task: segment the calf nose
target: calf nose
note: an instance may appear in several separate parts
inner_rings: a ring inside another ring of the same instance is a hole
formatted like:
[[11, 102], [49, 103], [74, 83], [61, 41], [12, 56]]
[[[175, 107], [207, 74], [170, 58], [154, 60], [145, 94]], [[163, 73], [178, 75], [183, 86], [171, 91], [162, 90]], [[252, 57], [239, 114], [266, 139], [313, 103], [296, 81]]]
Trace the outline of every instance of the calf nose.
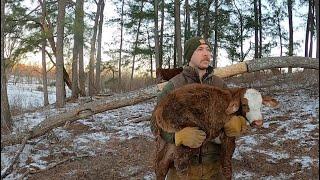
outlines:
[[251, 126], [255, 127], [259, 127], [258, 128], [262, 126], [263, 124], [263, 120], [254, 120], [251, 124]]

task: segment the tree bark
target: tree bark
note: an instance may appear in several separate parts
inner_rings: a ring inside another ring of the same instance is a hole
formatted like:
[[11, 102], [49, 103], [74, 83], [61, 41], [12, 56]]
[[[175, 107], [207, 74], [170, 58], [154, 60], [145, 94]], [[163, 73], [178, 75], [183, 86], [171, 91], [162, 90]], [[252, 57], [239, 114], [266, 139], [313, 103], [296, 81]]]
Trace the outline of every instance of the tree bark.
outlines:
[[5, 130], [4, 129], [11, 131], [12, 129], [12, 122], [9, 104], [8, 100], [7, 89], [7, 84], [5, 68], [4, 48], [4, 40], [5, 42], [4, 35], [5, 15], [5, 0], [1, 1], [1, 130]]
[[64, 31], [64, 24], [65, 14], [66, 0], [60, 0], [58, 3], [58, 8], [57, 27], [57, 35], [56, 54], [56, 106], [60, 108], [64, 106], [65, 102], [65, 93], [63, 73], [64, 66], [63, 51]]
[[78, 64], [79, 54], [79, 50], [81, 31], [81, 22], [81, 16], [82, 16], [81, 12], [82, 4], [81, 4], [83, 0], [77, 0], [76, 3], [75, 17], [74, 28], [74, 45], [73, 50], [72, 69], [72, 83], [73, 81], [72, 88], [72, 98], [77, 99], [79, 94], [79, 89], [78, 85], [79, 77], [78, 69], [79, 63]]
[[215, 0], [214, 4], [215, 8], [214, 17], [214, 34], [215, 32], [214, 37], [215, 37], [214, 39], [213, 56], [213, 60], [212, 64], [214, 68], [217, 67], [218, 45], [219, 32], [218, 27], [218, 18], [219, 12], [218, 14], [219, 9], [219, 5], [218, 0]]
[[182, 54], [181, 37], [181, 29], [180, 12], [180, 0], [175, 0], [174, 8], [175, 14], [175, 30], [176, 42], [177, 58], [177, 65], [178, 67], [182, 67]]
[[101, 89], [101, 76], [100, 78], [101, 72], [101, 53], [102, 49], [101, 45], [102, 41], [102, 36], [103, 18], [104, 5], [105, 6], [104, 0], [102, 0], [100, 10], [100, 18], [99, 25], [98, 40], [97, 38], [98, 42], [97, 56], [96, 65], [96, 83], [95, 81], [96, 89], [96, 93], [100, 93]]
[[254, 23], [254, 27], [255, 35], [254, 33], [255, 39], [255, 51], [254, 58], [259, 58], [259, 34], [258, 36], [259, 32], [259, 29], [258, 14], [257, 0], [254, 0], [254, 20], [255, 18]]
[[119, 56], [118, 73], [118, 83], [119, 89], [120, 89], [122, 82], [121, 76], [122, 76], [121, 72], [122, 66], [121, 68], [122, 64], [122, 52], [123, 36], [123, 30], [124, 22], [123, 18], [124, 14], [124, 0], [122, 0], [121, 14], [120, 27], [120, 41]]
[[197, 19], [197, 36], [201, 36], [201, 13], [202, 11], [200, 5], [200, 0], [197, 0], [196, 5]]
[[[288, 15], [289, 23], [289, 43], [288, 56], [293, 56], [293, 29], [292, 14], [292, 0], [287, 0]], [[292, 69], [290, 66], [288, 69], [288, 73], [292, 73]]]
[[90, 52], [89, 69], [89, 80], [88, 82], [89, 96], [93, 96], [96, 92], [95, 93], [94, 76], [95, 56], [96, 50], [97, 29], [100, 12], [102, 0], [99, 0], [97, 6], [97, 7], [94, 24], [93, 29], [93, 33], [90, 44]]
[[317, 42], [316, 49], [316, 58], [319, 58], [320, 41], [320, 37], [319, 33], [320, 29], [319, 27], [320, 27], [319, 17], [320, 19], [319, 15], [320, 17], [319, 12], [319, 0], [315, 0], [315, 8], [316, 14], [315, 12], [316, 16], [316, 34], [317, 40], [316, 44]]
[[83, 53], [84, 37], [83, 39], [84, 29], [84, 10], [83, 8], [84, 4], [84, 0], [79, 0], [79, 9], [78, 7], [79, 13], [78, 15], [79, 19], [79, 27], [80, 25], [79, 32], [79, 38], [78, 53], [79, 71], [79, 92], [81, 96], [85, 96], [86, 95], [85, 86], [85, 75], [84, 68]]
[[[57, 51], [56, 44], [54, 40], [53, 29], [52, 24], [50, 20], [51, 19], [47, 17], [47, 13], [46, 16], [46, 21], [44, 21], [41, 25], [42, 30], [47, 34], [47, 39], [52, 50], [57, 60]], [[70, 77], [65, 68], [64, 66], [63, 69], [63, 79], [64, 81], [67, 85], [70, 90], [72, 90], [72, 83], [70, 79]], [[38, 0], [38, 1], [42, 7], [43, 6], [43, 2], [40, 0]], [[57, 63], [52, 63], [55, 64]]]
[[[159, 4], [158, 0], [154, 0], [154, 6], [155, 16], [154, 20], [155, 26], [154, 32], [155, 44], [155, 55], [156, 69], [160, 68], [159, 57], [160, 57], [159, 44], [159, 38], [158, 29], [159, 31], [158, 22], [158, 8]], [[152, 72], [151, 70], [151, 74], [152, 76]], [[151, 66], [152, 68], [152, 63]], [[157, 76], [156, 78], [158, 78]]]
[[259, 11], [259, 58], [263, 57], [262, 56], [262, 9], [261, 9], [262, 7], [261, 0], [259, 0], [259, 9], [258, 7]]
[[[43, 36], [41, 52], [42, 52], [42, 78], [43, 88], [44, 106], [50, 105], [49, 104], [48, 96], [47, 79], [46, 60], [46, 49], [45, 51], [46, 45], [46, 40], [44, 31], [42, 31]], [[42, 15], [41, 20], [44, 24], [45, 21], [46, 15], [46, 0], [43, 0], [42, 9]]]
[[[140, 16], [137, 28], [136, 38], [134, 44], [133, 55], [132, 64], [131, 73], [130, 90], [132, 85], [134, 73], [135, 63], [136, 54], [136, 50], [138, 46], [139, 37], [140, 29], [142, 20], [142, 16], [141, 18]], [[140, 13], [141, 12], [143, 11], [144, 1], [141, 1]]]
[[160, 34], [159, 45], [160, 43], [159, 47], [160, 45], [159, 50], [159, 68], [162, 68], [163, 62], [163, 48], [164, 32], [164, 7], [165, 3], [164, 0], [162, 0], [161, 7], [161, 25]]

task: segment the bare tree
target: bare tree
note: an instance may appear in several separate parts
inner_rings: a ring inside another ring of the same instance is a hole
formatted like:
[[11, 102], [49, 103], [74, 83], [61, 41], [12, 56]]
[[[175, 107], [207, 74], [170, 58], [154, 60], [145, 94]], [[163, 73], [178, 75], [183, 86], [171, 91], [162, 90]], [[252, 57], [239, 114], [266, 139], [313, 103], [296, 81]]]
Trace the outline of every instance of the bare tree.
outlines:
[[174, 1], [175, 21], [175, 39], [177, 54], [177, 63], [178, 67], [182, 67], [182, 55], [181, 38], [181, 29], [180, 12], [180, 0], [176, 0]]
[[319, 19], [319, 0], [315, 0], [315, 8], [316, 14], [315, 12], [316, 16], [316, 31], [317, 41], [316, 54], [316, 58], [319, 58], [319, 54], [320, 44], [319, 45], [320, 41], [320, 37], [319, 32], [320, 31], [319, 26], [320, 28], [319, 22], [320, 24]]
[[5, 14], [5, 1], [3, 0], [1, 2], [1, 129], [12, 130], [12, 121], [11, 117], [10, 110], [7, 93], [7, 87], [6, 78], [5, 67], [4, 48], [4, 34]]
[[[158, 23], [158, 8], [159, 4], [158, 0], [154, 0], [154, 7], [155, 15], [154, 19], [155, 27], [154, 31], [155, 37], [155, 55], [156, 69], [160, 68], [159, 65], [159, 41], [158, 28], [159, 30]], [[151, 65], [151, 70], [152, 68], [152, 63]], [[151, 76], [152, 74], [152, 69], [151, 71]]]
[[83, 36], [84, 32], [84, 9], [83, 11], [84, 0], [77, 0], [77, 3], [79, 3], [78, 11], [79, 25], [82, 28], [79, 28], [78, 47], [79, 71], [79, 92], [81, 96], [85, 96], [86, 95], [85, 90], [85, 74], [84, 69], [83, 52], [84, 40]]
[[[42, 51], [42, 78], [43, 88], [44, 102], [44, 106], [50, 105], [49, 104], [48, 96], [47, 79], [46, 62], [46, 52], [45, 47], [46, 49], [46, 42], [45, 33], [42, 29], [43, 38], [42, 43], [41, 53]], [[44, 23], [46, 16], [46, 0], [43, 0], [42, 9], [42, 15], [41, 20], [42, 24]]]
[[101, 89], [101, 82], [100, 78], [101, 70], [101, 53], [102, 49], [101, 46], [102, 40], [102, 36], [103, 18], [104, 5], [105, 6], [104, 0], [102, 0], [100, 10], [100, 15], [99, 26], [98, 37], [97, 42], [98, 40], [97, 58], [96, 63], [96, 83], [95, 81], [96, 89], [96, 93], [99, 93]]
[[79, 92], [78, 82], [79, 80], [78, 65], [79, 65], [78, 61], [79, 57], [80, 44], [81, 28], [82, 30], [83, 26], [81, 26], [81, 16], [83, 16], [82, 13], [83, 0], [77, 0], [76, 3], [75, 15], [74, 28], [74, 45], [73, 50], [72, 69], [72, 98], [78, 98]]
[[[289, 56], [293, 56], [293, 29], [292, 14], [292, 0], [287, 0], [288, 15], [289, 23], [289, 49], [288, 54]], [[288, 69], [288, 73], [292, 73], [292, 69], [290, 66]]]
[[161, 3], [161, 22], [160, 37], [159, 42], [160, 46], [159, 53], [159, 68], [161, 68], [163, 63], [163, 48], [164, 32], [164, 18], [165, 20], [164, 13], [164, 8], [165, 4], [164, 0], [162, 0]]
[[255, 40], [255, 52], [254, 57], [257, 58], [259, 57], [259, 34], [258, 36], [259, 32], [259, 28], [258, 17], [259, 19], [258, 12], [258, 1], [256, 0], [254, 0], [254, 24], [255, 34], [254, 32]]
[[93, 34], [91, 40], [90, 46], [91, 46], [90, 52], [89, 69], [89, 86], [88, 84], [89, 92], [89, 96], [93, 96], [95, 94], [94, 77], [94, 67], [95, 63], [96, 43], [97, 29], [101, 6], [102, 0], [99, 0], [97, 5], [97, 9], [96, 13], [95, 18], [93, 29]]
[[57, 26], [57, 33], [56, 52], [56, 106], [59, 107], [63, 107], [65, 103], [65, 92], [63, 74], [64, 63], [63, 52], [64, 31], [64, 25], [65, 13], [66, 1], [68, 0], [61, 0], [59, 1], [58, 2], [58, 7]]
[[124, 22], [123, 18], [124, 14], [124, 0], [122, 0], [121, 12], [120, 29], [120, 41], [119, 56], [119, 62], [118, 67], [119, 65], [118, 70], [119, 68], [118, 77], [119, 75], [118, 80], [118, 84], [120, 88], [121, 86], [122, 81], [121, 78], [121, 71], [122, 67], [121, 69], [122, 63], [122, 53], [123, 37], [123, 30]]

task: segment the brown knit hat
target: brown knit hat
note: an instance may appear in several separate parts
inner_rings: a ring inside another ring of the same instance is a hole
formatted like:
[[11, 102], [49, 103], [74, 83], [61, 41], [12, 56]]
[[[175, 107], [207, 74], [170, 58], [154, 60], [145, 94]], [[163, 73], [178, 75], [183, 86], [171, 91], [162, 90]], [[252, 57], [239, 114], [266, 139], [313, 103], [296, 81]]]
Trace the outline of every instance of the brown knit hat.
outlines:
[[185, 42], [184, 51], [184, 56], [185, 62], [189, 63], [190, 60], [194, 52], [198, 47], [199, 46], [202, 44], [206, 44], [211, 48], [209, 43], [204, 38], [200, 37], [193, 37], [191, 38]]

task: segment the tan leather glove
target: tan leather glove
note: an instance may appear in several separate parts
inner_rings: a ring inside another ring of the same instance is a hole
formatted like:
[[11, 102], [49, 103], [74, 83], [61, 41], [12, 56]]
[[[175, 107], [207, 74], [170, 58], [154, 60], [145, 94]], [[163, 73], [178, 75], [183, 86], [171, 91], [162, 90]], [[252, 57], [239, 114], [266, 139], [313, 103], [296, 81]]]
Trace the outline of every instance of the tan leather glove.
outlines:
[[191, 148], [197, 148], [201, 146], [206, 137], [206, 133], [198, 128], [199, 127], [186, 127], [181, 130], [175, 133], [175, 142], [176, 146], [183, 145], [187, 146]]
[[246, 132], [247, 127], [246, 123], [246, 119], [242, 116], [233, 116], [224, 126], [224, 131], [226, 135], [226, 136], [231, 137], [236, 137], [241, 135], [242, 133]]

